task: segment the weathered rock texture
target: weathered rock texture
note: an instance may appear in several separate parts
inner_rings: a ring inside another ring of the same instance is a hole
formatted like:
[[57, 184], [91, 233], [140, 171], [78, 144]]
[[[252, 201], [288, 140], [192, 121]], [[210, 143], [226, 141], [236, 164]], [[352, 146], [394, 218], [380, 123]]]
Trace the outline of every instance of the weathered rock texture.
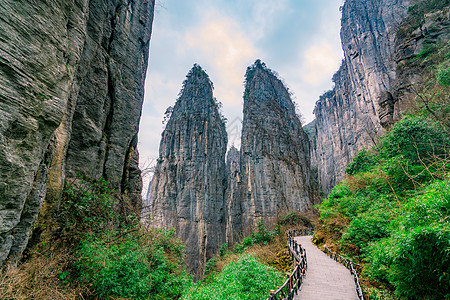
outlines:
[[199, 278], [203, 275], [206, 262], [216, 254], [221, 244], [225, 242], [226, 227], [225, 212], [225, 190], [227, 185], [226, 178], [225, 156], [227, 144], [227, 137], [225, 126], [212, 93], [213, 88], [210, 79], [199, 66], [195, 65], [188, 74], [179, 98], [175, 105], [171, 116], [162, 135], [159, 159], [152, 181], [151, 192], [152, 205], [151, 210], [152, 216], [156, 225], [167, 228], [175, 228], [178, 237], [186, 243], [186, 264], [189, 272]]
[[228, 151], [226, 165], [227, 183], [228, 183], [226, 191], [226, 214], [227, 224], [226, 228], [227, 238], [227, 243], [231, 245], [234, 242], [238, 240], [242, 236], [239, 236], [242, 226], [242, 202], [240, 172], [240, 155], [238, 150], [233, 145]]
[[[448, 39], [448, 10], [446, 14], [447, 19], [440, 17], [440, 24], [426, 22], [415, 32], [402, 37], [398, 34], [410, 6], [419, 2], [415, 0], [347, 0], [342, 9], [342, 18], [341, 39], [345, 57], [339, 70], [333, 77], [335, 88], [321, 96], [317, 103], [314, 111], [316, 118], [314, 137], [312, 148], [312, 163], [318, 167], [319, 181], [323, 191], [327, 194], [344, 176], [346, 166], [360, 149], [373, 147], [379, 135], [399, 118], [405, 102], [401, 100], [409, 97], [405, 93], [405, 87], [415, 80], [410, 76], [399, 76], [398, 65], [420, 52], [425, 41], [431, 39], [435, 41]], [[432, 16], [425, 16], [431, 20]]]
[[121, 192], [130, 194], [137, 208], [140, 201], [140, 172], [137, 166], [138, 154], [136, 150], [138, 125], [140, 116], [154, 5], [154, 0], [122, 0], [20, 1], [5, 0], [0, 2], [0, 12], [2, 16], [0, 35], [0, 263], [9, 257], [19, 256], [27, 244], [29, 232], [35, 221], [44, 198], [49, 209], [59, 200], [66, 176], [75, 176], [77, 171], [93, 177], [106, 177]]
[[309, 154], [310, 148], [308, 137], [302, 128], [301, 123], [296, 114], [294, 105], [287, 90], [279, 79], [259, 60], [247, 70], [244, 97], [244, 116], [241, 141], [240, 161], [242, 220], [242, 228], [246, 231], [252, 229], [260, 218], [270, 224], [281, 213], [292, 211], [305, 211], [313, 205], [314, 190], [311, 183], [310, 160]]

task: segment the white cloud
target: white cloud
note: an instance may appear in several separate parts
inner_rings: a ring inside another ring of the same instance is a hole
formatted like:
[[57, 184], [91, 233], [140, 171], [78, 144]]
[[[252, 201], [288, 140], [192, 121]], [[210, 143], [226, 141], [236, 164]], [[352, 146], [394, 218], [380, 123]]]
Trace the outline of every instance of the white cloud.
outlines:
[[287, 8], [288, 0], [279, 0], [275, 1], [271, 0], [254, 0], [252, 4], [253, 8], [251, 23], [250, 33], [255, 39], [259, 39], [263, 38], [265, 34], [269, 32], [278, 18], [282, 16], [286, 9]]
[[228, 122], [227, 126], [229, 138], [229, 147], [233, 144], [238, 148], [240, 144], [240, 131], [236, 128], [239, 128], [242, 117], [242, 109], [243, 81], [246, 68], [249, 65], [257, 58], [260, 52], [254, 45], [250, 39], [236, 21], [216, 11], [210, 11], [204, 15], [209, 16], [200, 25], [193, 30], [186, 33], [184, 40], [186, 48], [202, 61], [198, 62], [205, 68], [211, 79], [214, 83], [215, 89], [214, 93], [216, 98], [223, 103], [223, 113], [228, 118]]
[[328, 81], [330, 79], [330, 75], [338, 69], [339, 65], [339, 52], [336, 52], [333, 48], [331, 44], [326, 42], [319, 45], [314, 45], [309, 48], [304, 54], [303, 59], [305, 62], [304, 72], [302, 78], [306, 82], [310, 84], [318, 84], [326, 80]]
[[[313, 117], [312, 112], [315, 102], [323, 91], [331, 87], [331, 76], [337, 69], [340, 58], [338, 0], [324, 0], [320, 4], [307, 1], [287, 0], [198, 0], [192, 1], [164, 0], [164, 8], [159, 11], [155, 17], [151, 42], [149, 68], [146, 84], [145, 99], [139, 134], [139, 148], [142, 163], [158, 156], [159, 144], [163, 127], [161, 123], [165, 109], [174, 104], [185, 76], [194, 63], [199, 63], [208, 73], [215, 86], [214, 94], [223, 104], [223, 112], [228, 121], [227, 129], [229, 137], [229, 145], [233, 144], [238, 148], [242, 111], [243, 80], [246, 68], [257, 58], [264, 60], [270, 68], [280, 73], [296, 94], [300, 109], [308, 123]], [[321, 11], [315, 10], [314, 18], [304, 18], [305, 14], [310, 16], [309, 7], [313, 5], [321, 7]], [[291, 21], [296, 23], [290, 27]]]

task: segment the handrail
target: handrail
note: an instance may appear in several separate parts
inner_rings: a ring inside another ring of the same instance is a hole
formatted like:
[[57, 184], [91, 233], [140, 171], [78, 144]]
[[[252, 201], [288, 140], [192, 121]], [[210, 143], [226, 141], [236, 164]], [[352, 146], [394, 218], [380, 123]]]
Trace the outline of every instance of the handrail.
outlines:
[[327, 247], [325, 245], [325, 249], [324, 252], [333, 259], [338, 262], [342, 264], [348, 269], [349, 269], [351, 274], [353, 275], [356, 288], [357, 295], [360, 300], [364, 300], [364, 298], [358, 275], [355, 268], [356, 266], [360, 271], [362, 267], [358, 264], [354, 263], [350, 260], [345, 258], [338, 254], [332, 251]]
[[292, 300], [297, 293], [300, 288], [307, 269], [307, 265], [306, 250], [294, 240], [294, 237], [297, 236], [310, 234], [314, 231], [311, 229], [295, 229], [287, 231], [287, 243], [290, 255], [296, 266], [293, 272], [287, 276], [289, 277], [281, 287], [277, 287], [277, 291], [271, 290], [270, 294], [267, 300]]

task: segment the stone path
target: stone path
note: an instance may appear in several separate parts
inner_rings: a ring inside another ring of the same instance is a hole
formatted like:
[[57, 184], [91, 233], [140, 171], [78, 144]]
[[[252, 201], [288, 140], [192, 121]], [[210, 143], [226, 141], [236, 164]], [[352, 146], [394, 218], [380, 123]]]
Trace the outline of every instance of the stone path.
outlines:
[[294, 299], [297, 300], [352, 300], [358, 300], [355, 285], [352, 276], [347, 268], [330, 258], [316, 247], [311, 241], [312, 236], [301, 236], [294, 239], [306, 249], [308, 268], [301, 289], [298, 294]]

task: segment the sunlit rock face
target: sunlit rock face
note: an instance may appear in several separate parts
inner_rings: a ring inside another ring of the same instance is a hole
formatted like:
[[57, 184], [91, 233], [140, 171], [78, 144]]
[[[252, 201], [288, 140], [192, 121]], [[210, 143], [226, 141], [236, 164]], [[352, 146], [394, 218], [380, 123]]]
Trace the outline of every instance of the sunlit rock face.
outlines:
[[178, 237], [185, 242], [186, 264], [189, 272], [199, 278], [203, 275], [206, 262], [216, 254], [221, 244], [225, 242], [226, 227], [225, 210], [225, 192], [227, 185], [225, 159], [227, 143], [227, 135], [224, 122], [219, 112], [213, 93], [212, 83], [207, 75], [199, 66], [195, 65], [188, 74], [179, 97], [174, 107], [173, 111], [162, 135], [159, 157], [151, 187], [151, 214], [155, 225], [166, 228], [175, 228]]
[[394, 88], [396, 77], [397, 62], [393, 59], [396, 48], [396, 34], [402, 19], [407, 15], [408, 7], [415, 1], [407, 0], [371, 0], [367, 1], [347, 0], [342, 8], [341, 37], [344, 59], [340, 68], [333, 78], [335, 85], [334, 89], [321, 96], [314, 110], [316, 121], [314, 133], [315, 139], [312, 145], [312, 162], [318, 169], [320, 186], [326, 195], [345, 175], [345, 168], [359, 150], [374, 146], [379, 135], [398, 118], [398, 109], [396, 105], [397, 96]]
[[311, 182], [310, 159], [309, 155], [310, 147], [308, 138], [301, 125], [288, 91], [280, 80], [259, 60], [247, 70], [244, 97], [244, 116], [241, 141], [240, 161], [242, 222], [242, 230], [247, 231], [253, 228], [258, 220], [263, 220], [269, 223], [276, 219], [277, 215], [291, 211], [304, 211], [311, 207], [313, 203], [314, 192]]
[[0, 2], [0, 13], [3, 17], [0, 27], [0, 242], [0, 264], [6, 259], [19, 257], [27, 244], [30, 231], [36, 221], [43, 201], [45, 205], [41, 212], [41, 218], [48, 216], [60, 200], [66, 177], [75, 177], [78, 172], [95, 178], [106, 177], [118, 191], [128, 195], [136, 210], [140, 209], [141, 178], [138, 167], [137, 134], [143, 96], [144, 82], [148, 58], [148, 49], [153, 18], [154, 0], [102, 0], [44, 1], [6, 0]]

